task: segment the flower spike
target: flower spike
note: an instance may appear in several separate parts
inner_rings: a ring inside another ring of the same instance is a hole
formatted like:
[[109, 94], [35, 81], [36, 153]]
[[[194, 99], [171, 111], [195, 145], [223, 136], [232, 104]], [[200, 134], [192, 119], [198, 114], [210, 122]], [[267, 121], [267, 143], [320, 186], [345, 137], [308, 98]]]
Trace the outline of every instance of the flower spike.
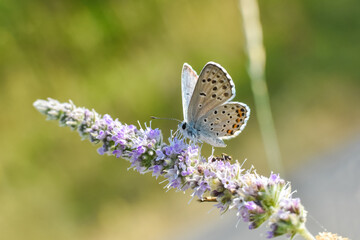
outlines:
[[200, 202], [216, 202], [215, 206], [223, 213], [230, 209], [236, 209], [239, 220], [249, 223], [249, 229], [257, 228], [268, 220], [270, 229], [267, 233], [268, 238], [284, 235], [292, 237], [296, 234], [300, 234], [306, 239], [315, 239], [305, 229], [306, 213], [298, 198], [292, 198], [290, 183], [286, 182], [278, 175], [273, 173], [268, 177], [258, 175], [253, 168], [246, 171], [239, 162], [231, 163], [231, 157], [225, 154], [219, 157], [211, 156], [207, 159], [201, 155], [201, 147], [193, 143], [188, 143], [178, 136], [170, 137], [168, 143], [164, 141], [160, 130], [145, 126], [145, 128], [124, 124], [106, 114], [102, 116], [93, 110], [77, 107], [71, 102], [65, 104], [50, 98], [46, 100], [36, 100], [33, 105], [39, 112], [47, 116], [47, 120], [58, 120], [61, 126], [66, 126], [78, 132], [82, 139], [86, 139], [95, 144], [101, 144], [97, 151], [100, 155], [107, 154], [130, 161], [130, 168], [142, 174], [150, 172], [156, 179], [160, 176], [164, 177], [167, 183], [165, 188], [180, 191], [191, 189], [193, 197], [197, 197]]

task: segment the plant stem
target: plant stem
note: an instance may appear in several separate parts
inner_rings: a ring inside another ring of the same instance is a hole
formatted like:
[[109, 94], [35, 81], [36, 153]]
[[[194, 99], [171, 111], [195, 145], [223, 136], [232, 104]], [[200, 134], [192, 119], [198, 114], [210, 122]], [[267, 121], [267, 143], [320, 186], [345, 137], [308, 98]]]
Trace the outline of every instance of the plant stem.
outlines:
[[315, 238], [308, 230], [305, 226], [303, 228], [298, 231], [299, 235], [301, 235], [304, 239], [309, 240], [315, 240]]
[[265, 78], [265, 62], [266, 58], [265, 53], [265, 49], [263, 43], [262, 27], [261, 27], [258, 4], [256, 0], [239, 0], [239, 6], [243, 21], [243, 26], [246, 43], [246, 50], [249, 60], [248, 71], [251, 81], [251, 85], [254, 96], [256, 113], [267, 157], [269, 168], [278, 173], [283, 174], [283, 165], [281, 159], [280, 151], [275, 129], [271, 109], [267, 86]]

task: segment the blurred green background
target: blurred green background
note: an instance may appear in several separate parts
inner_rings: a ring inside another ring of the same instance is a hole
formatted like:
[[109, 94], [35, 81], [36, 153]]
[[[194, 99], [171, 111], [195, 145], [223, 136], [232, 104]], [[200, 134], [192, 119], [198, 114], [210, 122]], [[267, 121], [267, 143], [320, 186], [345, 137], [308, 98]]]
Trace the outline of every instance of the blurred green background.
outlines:
[[[68, 129], [59, 128], [57, 122], [48, 122], [31, 106], [35, 100], [50, 97], [63, 101], [73, 100], [76, 105], [93, 108], [101, 114], [108, 113], [126, 123], [147, 122], [152, 115], [182, 119], [180, 76], [183, 62], [188, 62], [199, 73], [206, 62], [215, 61], [225, 67], [234, 80], [237, 92], [235, 100], [247, 103], [253, 111], [246, 129], [237, 138], [227, 142], [227, 153], [242, 162], [247, 157], [246, 168], [254, 164], [260, 173], [268, 175], [271, 170], [266, 161], [249, 80], [246, 71], [247, 60], [244, 51], [244, 37], [237, 1], [192, 0], [82, 1], [0, 0], [0, 149], [0, 238], [12, 240], [73, 239], [170, 239], [175, 232], [218, 217], [218, 213], [206, 214], [211, 207], [194, 201], [188, 206], [189, 193], [182, 194], [171, 191], [166, 193], [154, 178], [127, 170], [128, 163], [120, 159], [98, 155], [95, 147]], [[267, 79], [274, 118], [285, 169], [289, 173], [306, 162], [309, 157], [326, 151], [359, 134], [360, 104], [360, 19], [358, 11], [360, 2], [356, 0], [330, 1], [273, 0], [260, 2], [261, 19], [263, 24], [265, 45], [267, 52]], [[169, 136], [170, 129], [176, 129], [177, 122], [158, 120], [152, 126], [161, 128], [165, 136]]]

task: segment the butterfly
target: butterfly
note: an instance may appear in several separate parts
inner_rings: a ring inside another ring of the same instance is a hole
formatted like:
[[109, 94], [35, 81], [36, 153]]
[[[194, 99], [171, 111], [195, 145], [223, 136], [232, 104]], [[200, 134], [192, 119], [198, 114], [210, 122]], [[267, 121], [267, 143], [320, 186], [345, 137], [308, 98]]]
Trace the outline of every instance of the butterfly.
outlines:
[[235, 96], [235, 87], [233, 81], [230, 76], [222, 66], [213, 62], [208, 62], [202, 70], [199, 77], [189, 64], [185, 63], [182, 70], [182, 98], [184, 121], [178, 125], [178, 129], [183, 136], [195, 142], [205, 142], [215, 147], [225, 147], [226, 145], [223, 140], [232, 138], [237, 136], [245, 127], [250, 115], [250, 109], [246, 104], [239, 102], [230, 102]]

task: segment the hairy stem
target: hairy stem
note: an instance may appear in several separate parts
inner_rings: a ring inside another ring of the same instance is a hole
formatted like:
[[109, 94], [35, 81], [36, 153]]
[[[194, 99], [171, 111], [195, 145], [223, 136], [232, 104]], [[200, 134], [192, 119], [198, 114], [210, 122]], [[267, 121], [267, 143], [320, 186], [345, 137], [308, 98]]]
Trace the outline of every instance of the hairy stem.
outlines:
[[252, 91], [254, 95], [255, 107], [262, 137], [267, 157], [269, 168], [275, 171], [283, 174], [284, 173], [279, 146], [274, 125], [271, 109], [268, 91], [265, 76], [265, 64], [266, 58], [265, 49], [263, 43], [262, 27], [261, 27], [258, 4], [256, 0], [239, 0], [239, 6], [243, 21], [242, 20], [246, 43], [245, 49], [247, 53], [249, 61], [248, 67], [248, 71], [251, 82]]

